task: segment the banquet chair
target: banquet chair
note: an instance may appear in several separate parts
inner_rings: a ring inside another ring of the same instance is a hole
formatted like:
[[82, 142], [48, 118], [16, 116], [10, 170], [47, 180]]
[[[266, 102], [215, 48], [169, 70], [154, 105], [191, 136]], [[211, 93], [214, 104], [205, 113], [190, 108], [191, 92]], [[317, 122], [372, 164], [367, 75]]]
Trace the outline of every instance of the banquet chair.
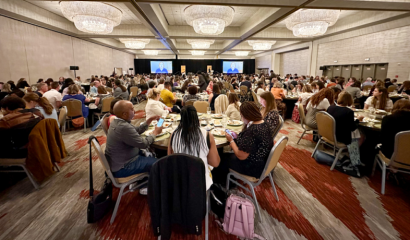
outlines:
[[374, 175], [376, 164], [378, 164], [382, 170], [382, 181], [381, 192], [384, 196], [385, 192], [385, 188], [386, 170], [394, 169], [395, 171], [410, 174], [410, 148], [407, 146], [410, 146], [410, 131], [403, 131], [396, 134], [395, 139], [395, 143], [394, 150], [393, 154], [390, 159], [385, 156], [381, 151], [377, 154], [375, 158], [373, 167], [372, 176]]
[[[334, 151], [334, 155], [336, 155], [332, 165], [330, 169], [332, 171], [334, 168], [339, 158], [339, 157], [343, 150], [347, 150], [347, 146], [344, 144], [337, 141], [336, 134], [336, 121], [331, 115], [324, 111], [321, 111], [316, 114], [316, 118], [318, 129], [318, 133], [321, 137], [318, 142], [312, 154], [312, 158], [313, 157], [319, 145], [322, 143], [331, 147], [333, 147]], [[337, 155], [336, 153], [337, 150]]]
[[283, 118], [280, 116], [279, 117], [279, 123], [274, 130], [273, 134], [272, 134], [274, 141], [276, 137], [279, 132], [283, 126], [284, 122]]
[[367, 91], [371, 90], [372, 86], [371, 85], [367, 85], [363, 87], [363, 91]]
[[8, 167], [17, 166], [22, 168], [24, 170], [0, 170], [0, 172], [25, 172], [27, 175], [30, 181], [34, 187], [35, 189], [39, 189], [41, 187], [39, 185], [34, 178], [31, 173], [26, 167], [26, 158], [8, 159], [10, 158], [0, 158], [0, 166], [4, 167]]
[[[115, 187], [120, 188], [120, 190], [111, 219], [110, 220], [110, 225], [114, 222], [118, 209], [122, 197], [129, 192], [139, 188], [144, 185], [148, 184], [148, 180], [140, 181], [149, 177], [149, 173], [142, 173], [133, 175], [128, 177], [120, 178], [115, 178], [112, 173], [109, 165], [101, 146], [95, 138], [91, 140], [91, 144], [98, 156], [99, 161], [103, 167], [106, 173], [112, 182]], [[133, 183], [138, 184], [131, 189], [124, 191], [127, 188]]]
[[396, 90], [397, 90], [397, 86], [393, 85], [389, 86], [387, 89], [388, 93], [390, 93]]
[[201, 101], [195, 101], [193, 104], [193, 105], [196, 109], [198, 113], [207, 113], [207, 109], [209, 106], [209, 102]]
[[60, 130], [62, 134], [65, 134], [66, 122], [67, 112], [67, 108], [68, 107], [64, 106], [60, 109], [59, 116], [59, 118]]
[[193, 106], [193, 105], [195, 101], [196, 100], [189, 100], [186, 102], [184, 102], [184, 106]]
[[138, 87], [131, 87], [130, 90], [130, 100], [129, 100], [130, 102], [132, 98], [136, 98], [138, 105], [139, 103], [139, 99], [137, 98], [138, 94]]
[[215, 100], [215, 113], [225, 113], [229, 105], [228, 97], [226, 95], [222, 94], [220, 94]]
[[298, 108], [300, 118], [300, 122], [301, 126], [304, 130], [304, 131], [298, 141], [297, 144], [299, 144], [300, 140], [303, 138], [304, 134], [308, 131], [317, 131], [317, 129], [310, 128], [309, 126], [305, 125], [305, 113], [303, 105], [300, 102]]
[[102, 100], [102, 104], [101, 111], [99, 112], [94, 112], [93, 119], [92, 124], [94, 127], [94, 122], [95, 118], [94, 117], [97, 116], [97, 117], [101, 122], [101, 117], [110, 111], [110, 105], [111, 103], [114, 99], [114, 97], [107, 97]]
[[250, 91], [252, 92], [252, 95], [253, 99], [257, 106], [259, 106], [259, 102], [257, 96], [254, 91]]
[[242, 103], [246, 101], [249, 101], [249, 96], [248, 87], [243, 85], [244, 86], [240, 86], [240, 102]]
[[[258, 202], [256, 196], [254, 189], [261, 184], [263, 180], [267, 177], [269, 177], [270, 181], [276, 200], [279, 201], [279, 200], [273, 179], [273, 172], [279, 161], [281, 155], [286, 146], [288, 141], [288, 137], [284, 136], [279, 140], [278, 140], [271, 150], [263, 171], [260, 177], [258, 178], [253, 177], [242, 174], [230, 169], [230, 172], [227, 177], [226, 189], [229, 189], [230, 182], [231, 182], [242, 188], [247, 191], [251, 192], [252, 194], [260, 222], [262, 222], [262, 220]], [[240, 180], [247, 184], [250, 188], [250, 190], [235, 180], [235, 178]]]
[[229, 84], [229, 86], [230, 92], [234, 93], [235, 92], [232, 84]]
[[66, 119], [68, 122], [73, 120], [76, 117], [83, 117], [84, 119], [84, 132], [86, 132], [86, 127], [88, 120], [88, 118], [84, 118], [82, 111], [82, 102], [79, 100], [73, 99], [69, 99], [62, 102], [62, 106], [65, 106], [67, 109], [67, 115]]
[[225, 89], [230, 89], [230, 84], [228, 82], [224, 82], [224, 85]]

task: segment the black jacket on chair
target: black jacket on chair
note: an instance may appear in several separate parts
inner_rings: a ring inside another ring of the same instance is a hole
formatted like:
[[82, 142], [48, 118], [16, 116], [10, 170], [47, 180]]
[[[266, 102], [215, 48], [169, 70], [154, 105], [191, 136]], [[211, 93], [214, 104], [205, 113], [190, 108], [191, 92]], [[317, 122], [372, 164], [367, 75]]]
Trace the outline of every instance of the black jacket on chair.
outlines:
[[206, 196], [205, 167], [203, 161], [199, 158], [183, 154], [173, 154], [162, 158], [153, 165], [150, 172], [148, 187], [148, 201], [154, 234], [157, 236], [161, 235], [161, 239], [170, 239], [171, 235], [171, 224], [178, 224], [182, 226], [188, 234], [202, 235], [202, 221], [206, 214]]

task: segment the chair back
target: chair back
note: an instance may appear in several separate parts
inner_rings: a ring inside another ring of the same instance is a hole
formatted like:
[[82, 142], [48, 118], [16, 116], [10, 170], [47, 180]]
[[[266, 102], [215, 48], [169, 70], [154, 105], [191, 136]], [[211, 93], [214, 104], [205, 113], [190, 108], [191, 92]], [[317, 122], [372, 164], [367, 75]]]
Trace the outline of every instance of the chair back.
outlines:
[[129, 94], [128, 101], [131, 101], [132, 97], [132, 94]]
[[130, 90], [130, 95], [132, 95], [132, 97], [136, 97], [138, 94], [138, 87], [131, 87]]
[[193, 105], [195, 101], [196, 100], [189, 100], [186, 102], [184, 102], [184, 106], [193, 106]]
[[302, 126], [302, 129], [304, 125], [305, 115], [303, 104], [300, 102], [298, 106], [298, 110], [300, 118], [300, 122]]
[[244, 85], [240, 86], [240, 93], [242, 96], [246, 96], [248, 93], [248, 87]]
[[105, 115], [101, 121], [101, 125], [103, 129], [103, 130], [105, 133], [107, 137], [108, 133], [108, 126], [109, 116], [108, 113], [106, 117]]
[[337, 144], [336, 133], [336, 123], [334, 118], [328, 113], [324, 111], [321, 111], [316, 114], [316, 119], [318, 130], [318, 134], [323, 137], [324, 137], [329, 140], [335, 144]]
[[59, 118], [59, 122], [61, 129], [65, 124], [65, 123], [67, 115], [67, 108], [68, 107], [64, 106], [60, 109]]
[[226, 112], [227, 109], [229, 105], [228, 97], [226, 95], [222, 94], [220, 94], [215, 100], [215, 113], [222, 113]]
[[388, 93], [392, 92], [398, 88], [394, 85], [392, 85], [387, 88]]
[[109, 164], [99, 142], [94, 138], [91, 142], [91, 144], [98, 157], [99, 161], [103, 167], [106, 173], [111, 180], [115, 187], [119, 188], [120, 186], [120, 185], [116, 180], [112, 174]]
[[230, 92], [234, 93], [235, 92], [232, 84], [229, 84], [229, 86]]
[[284, 136], [279, 140], [278, 140], [271, 150], [264, 168], [257, 184], [258, 185], [273, 171], [279, 161], [280, 157], [286, 146], [288, 141], [288, 137]]
[[273, 139], [275, 139], [277, 135], [283, 126], [284, 122], [283, 118], [279, 115], [279, 123], [274, 130], [273, 134], [272, 132]]
[[363, 87], [363, 91], [366, 91], [371, 90], [372, 86], [371, 85], [367, 85]]
[[102, 104], [101, 113], [105, 113], [110, 111], [110, 105], [111, 103], [114, 99], [114, 97], [107, 97], [102, 100]]
[[80, 100], [74, 99], [69, 99], [62, 102], [62, 106], [65, 106], [67, 109], [67, 117], [72, 117], [83, 116], [82, 109], [82, 103]]
[[202, 113], [207, 113], [207, 109], [209, 106], [209, 102], [201, 101], [195, 101], [193, 104], [194, 107], [196, 108], [197, 112]]
[[224, 82], [224, 85], [225, 89], [230, 89], [230, 86], [228, 82]]
[[395, 137], [395, 143], [394, 152], [391, 158], [391, 161], [390, 166], [395, 166], [399, 168], [410, 169], [410, 147], [409, 149], [410, 143], [410, 131], [403, 131], [398, 133], [397, 133]]
[[250, 91], [252, 92], [252, 96], [255, 103], [258, 105], [259, 103], [257, 96], [254, 91]]

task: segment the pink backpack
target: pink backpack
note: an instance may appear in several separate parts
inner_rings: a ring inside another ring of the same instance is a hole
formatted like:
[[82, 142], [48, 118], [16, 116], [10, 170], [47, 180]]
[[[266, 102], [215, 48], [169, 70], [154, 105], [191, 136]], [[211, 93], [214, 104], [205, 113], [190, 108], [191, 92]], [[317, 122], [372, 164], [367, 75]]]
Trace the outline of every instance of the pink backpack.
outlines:
[[224, 218], [224, 222], [222, 225], [225, 232], [244, 238], [249, 239], [253, 239], [256, 237], [260, 239], [266, 239], [254, 233], [255, 207], [252, 201], [245, 197], [247, 196], [242, 197], [235, 194], [231, 194], [226, 202]]

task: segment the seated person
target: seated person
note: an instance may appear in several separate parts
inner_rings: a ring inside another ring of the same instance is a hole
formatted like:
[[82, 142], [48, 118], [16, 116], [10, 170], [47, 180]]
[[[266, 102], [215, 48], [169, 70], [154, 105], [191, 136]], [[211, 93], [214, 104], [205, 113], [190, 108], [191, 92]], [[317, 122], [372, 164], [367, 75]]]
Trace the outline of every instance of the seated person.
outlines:
[[[358, 127], [360, 121], [365, 117], [359, 115], [358, 120], [355, 120], [354, 113], [349, 107], [353, 104], [353, 99], [351, 95], [346, 91], [342, 91], [338, 96], [337, 105], [332, 105], [327, 108], [327, 112], [335, 119], [336, 123], [336, 137], [337, 141], [347, 145], [350, 157], [350, 164], [343, 170], [351, 169], [356, 176], [360, 177], [360, 173], [358, 167], [361, 164], [359, 147], [360, 133], [357, 131], [355, 131]], [[351, 138], [353, 134], [355, 137]]]
[[182, 153], [194, 156], [202, 159], [205, 165], [206, 190], [208, 190], [212, 184], [212, 177], [211, 173], [212, 167], [219, 167], [220, 159], [216, 145], [215, 140], [212, 134], [207, 132], [204, 128], [201, 128], [196, 109], [192, 106], [184, 106], [181, 111], [181, 120], [179, 125], [170, 138], [168, 145], [168, 155], [176, 153]]
[[219, 164], [221, 165], [212, 171], [214, 183], [215, 182], [222, 184], [226, 184], [226, 177], [229, 172], [229, 168], [239, 173], [258, 178], [260, 177], [264, 169], [268, 157], [273, 146], [273, 140], [271, 131], [267, 123], [263, 121], [263, 117], [256, 104], [248, 101], [241, 104], [240, 111], [244, 124], [243, 131], [239, 134], [235, 140], [232, 136], [226, 133], [226, 137], [234, 153], [227, 155], [226, 159]]
[[241, 102], [240, 102], [238, 97], [237, 94], [229, 94], [228, 98], [229, 104], [227, 109], [225, 113], [226, 113], [227, 117], [231, 119], [232, 120], [241, 120], [241, 116], [239, 110], [240, 110]]
[[196, 86], [190, 86], [188, 89], [188, 93], [190, 94], [184, 95], [182, 103], [182, 106], [184, 106], [184, 105], [187, 101], [191, 100], [195, 101], [200, 100], [200, 96], [197, 95], [198, 89]]
[[37, 85], [37, 91], [35, 92], [39, 97], [43, 97], [43, 96], [48, 90], [48, 85], [46, 83], [42, 82], [38, 84]]
[[23, 99], [26, 103], [26, 109], [32, 109], [34, 108], [39, 110], [46, 120], [48, 118], [55, 119], [57, 122], [59, 128], [60, 126], [58, 119], [57, 112], [54, 108], [48, 101], [45, 97], [39, 97], [36, 93], [30, 92], [32, 93], [27, 93], [23, 98]]
[[373, 96], [371, 96], [365, 101], [365, 105], [364, 109], [374, 108], [375, 109], [385, 110], [385, 111], [389, 112], [391, 111], [393, 107], [393, 103], [391, 99], [389, 99], [387, 89], [383, 87], [376, 87], [373, 92]]
[[410, 95], [410, 81], [404, 81], [401, 87], [399, 88], [398, 93], [404, 94], [402, 93], [404, 93], [408, 95]]
[[155, 141], [155, 137], [162, 132], [162, 127], [155, 126], [155, 128], [147, 137], [139, 135], [147, 130], [152, 121], [160, 118], [159, 116], [151, 117], [143, 124], [137, 127], [134, 126], [130, 123], [134, 116], [134, 110], [133, 105], [130, 101], [120, 100], [114, 106], [114, 113], [116, 116], [111, 125], [108, 131], [105, 154], [114, 177], [117, 178], [123, 178], [137, 174], [147, 172], [149, 172], [152, 166], [157, 160], [155, 157], [147, 157], [141, 154], [141, 149], [146, 149]]
[[129, 98], [129, 94], [125, 86], [123, 86], [120, 80], [115, 80], [113, 86], [115, 90], [114, 91], [113, 96], [116, 97], [120, 97], [124, 100], [128, 100]]
[[214, 86], [213, 84], [213, 90], [211, 94], [210, 93], [208, 101], [210, 104], [211, 110], [214, 111], [215, 111], [215, 102], [216, 98], [220, 95], [220, 90], [219, 85], [215, 84]]
[[104, 99], [108, 97], [112, 97], [111, 96], [106, 90], [104, 86], [100, 85], [99, 87], [98, 85], [97, 92], [98, 94], [95, 100], [95, 104], [100, 111], [102, 109], [102, 105], [103, 99]]
[[0, 119], [0, 158], [23, 158], [27, 156], [27, 151], [26, 147], [30, 133], [37, 123], [41, 121], [44, 117], [38, 109], [25, 109], [26, 105], [24, 100], [18, 97], [13, 96], [9, 96], [0, 102], [1, 110], [4, 115], [4, 117]]
[[275, 98], [271, 92], [265, 92], [261, 94], [260, 99], [260, 103], [263, 107], [261, 111], [262, 116], [263, 116], [265, 122], [267, 123], [271, 130], [272, 134], [274, 133], [276, 129], [279, 124], [279, 116], [280, 116], [277, 110]]
[[176, 102], [177, 101], [174, 95], [171, 91], [172, 90], [172, 86], [170, 82], [165, 82], [164, 87], [160, 94], [161, 98], [166, 106], [172, 108], [172, 111], [175, 112], [179, 112], [179, 108], [177, 106], [173, 107]]
[[145, 108], [146, 115], [147, 120], [148, 119], [154, 116], [161, 116], [166, 115], [170, 112], [172, 112], [172, 108], [168, 107], [163, 103], [158, 100], [161, 98], [159, 89], [156, 88], [152, 90], [147, 94], [148, 100], [148, 101]]
[[384, 155], [385, 156], [390, 159], [394, 151], [395, 138], [396, 134], [402, 131], [410, 131], [410, 124], [409, 126], [410, 119], [410, 101], [405, 99], [401, 99], [396, 101], [393, 107], [392, 114], [386, 116], [382, 119], [381, 132], [382, 148], [381, 150]]
[[114, 108], [115, 103], [123, 99], [120, 98], [116, 98], [112, 100], [110, 104], [110, 116], [108, 118], [107, 126], [109, 129], [110, 125], [115, 118], [117, 116], [115, 116], [113, 108]]
[[98, 87], [101, 85], [99, 80], [98, 79], [94, 81], [93, 84], [94, 84], [90, 89], [90, 93], [93, 94], [98, 94]]
[[51, 82], [50, 87], [51, 85], [51, 89], [44, 94], [43, 97], [47, 98], [47, 99], [53, 107], [57, 110], [62, 106], [62, 96], [60, 92], [59, 93], [60, 87], [60, 86], [58, 82]]
[[68, 87], [67, 95], [64, 96], [62, 100], [64, 101], [69, 99], [73, 99], [80, 100], [82, 104], [82, 109], [83, 117], [86, 118], [88, 117], [89, 111], [88, 107], [84, 104], [90, 102], [90, 100], [83, 95], [78, 93], [78, 85], [74, 84], [73, 84]]
[[302, 93], [299, 94], [299, 96], [300, 96], [298, 101], [304, 106], [305, 109], [306, 107], [308, 99], [313, 95], [313, 93], [311, 87], [312, 86], [310, 86], [306, 84], [307, 85], [304, 85], [302, 89]]
[[312, 96], [307, 106], [307, 112], [305, 120], [305, 124], [311, 128], [313, 129], [317, 129], [316, 114], [317, 112], [322, 111], [326, 111], [329, 106], [333, 104], [334, 100], [334, 95], [332, 90], [328, 88], [324, 88]]
[[286, 113], [286, 109], [287, 111], [286, 105], [283, 101], [283, 97], [284, 99], [286, 96], [285, 90], [282, 88], [281, 87], [279, 82], [275, 82], [272, 89], [271, 88], [271, 92], [275, 98], [277, 108], [282, 114], [282, 118], [285, 119]]
[[360, 81], [354, 81], [350, 86], [346, 87], [345, 91], [347, 92], [353, 97], [354, 101], [355, 101], [361, 97], [361, 88], [360, 90], [361, 85]]

